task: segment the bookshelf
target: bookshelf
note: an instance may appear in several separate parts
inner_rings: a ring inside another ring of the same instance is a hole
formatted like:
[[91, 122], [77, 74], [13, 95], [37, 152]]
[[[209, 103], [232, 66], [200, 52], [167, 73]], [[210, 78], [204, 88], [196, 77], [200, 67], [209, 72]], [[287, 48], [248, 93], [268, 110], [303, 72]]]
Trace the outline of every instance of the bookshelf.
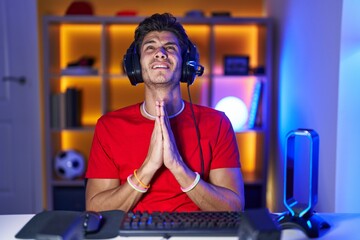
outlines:
[[[46, 166], [48, 179], [46, 188], [47, 208], [51, 210], [82, 210], [84, 199], [74, 200], [73, 196], [84, 196], [84, 180], [80, 178], [70, 180], [59, 177], [54, 170], [54, 158], [59, 152], [70, 149], [78, 150], [87, 160], [91, 144], [95, 124], [98, 118], [105, 113], [143, 100], [143, 85], [132, 86], [123, 71], [121, 65], [123, 56], [133, 39], [134, 30], [143, 17], [62, 16], [44, 16], [43, 21], [43, 57], [44, 99], [49, 99], [45, 104]], [[204, 18], [179, 17], [193, 43], [197, 44], [200, 54], [200, 62], [205, 68], [204, 76], [196, 79], [190, 89], [193, 102], [212, 107], [223, 97], [232, 95], [242, 99], [248, 109], [251, 109], [254, 89], [261, 82], [261, 89], [253, 126], [236, 132], [241, 158], [242, 170], [244, 175], [247, 207], [260, 207], [265, 205], [267, 169], [269, 154], [271, 92], [272, 80], [271, 52], [272, 26], [270, 19], [262, 18], [202, 17]], [[262, 73], [237, 76], [224, 75], [224, 58], [228, 55], [248, 55], [250, 69], [265, 69]], [[64, 71], [69, 63], [75, 62], [85, 56], [95, 58], [90, 71], [80, 74]], [[65, 123], [70, 111], [66, 109], [66, 92], [70, 89], [75, 90], [75, 124]], [[182, 83], [183, 98], [188, 100], [186, 85]]]

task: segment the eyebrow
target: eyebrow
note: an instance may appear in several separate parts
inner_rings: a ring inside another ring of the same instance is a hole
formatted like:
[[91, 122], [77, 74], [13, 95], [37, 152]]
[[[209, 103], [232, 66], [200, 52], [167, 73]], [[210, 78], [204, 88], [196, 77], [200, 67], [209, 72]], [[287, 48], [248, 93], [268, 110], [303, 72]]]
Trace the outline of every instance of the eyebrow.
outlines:
[[[150, 39], [150, 40], [143, 42], [142, 46], [143, 45], [144, 46], [148, 44], [156, 43], [155, 40]], [[163, 45], [167, 46], [172, 45], [176, 45], [177, 46], [179, 45], [175, 42], [167, 42]]]

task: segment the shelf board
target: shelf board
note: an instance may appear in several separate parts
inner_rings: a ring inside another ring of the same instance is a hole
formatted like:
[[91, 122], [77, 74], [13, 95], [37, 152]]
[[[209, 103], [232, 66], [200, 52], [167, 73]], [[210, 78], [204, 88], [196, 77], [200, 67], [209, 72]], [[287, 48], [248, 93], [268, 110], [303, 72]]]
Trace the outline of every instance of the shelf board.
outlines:
[[217, 74], [213, 74], [213, 77], [218, 78], [222, 78], [224, 79], [229, 78], [234, 79], [232, 78], [247, 79], [250, 77], [257, 78], [266, 78], [266, 75], [256, 75], [252, 74], [244, 75], [233, 75]]
[[50, 78], [54, 79], [58, 79], [62, 77], [83, 78], [87, 78], [92, 77], [92, 78], [96, 77], [100, 77], [103, 75], [99, 74], [72, 74], [74, 75], [66, 74], [56, 73], [52, 73], [50, 76]]
[[[52, 186], [61, 187], [79, 187], [84, 186], [84, 182], [83, 178], [82, 180], [77, 179], [75, 180], [53, 180], [52, 182]], [[262, 185], [263, 183], [262, 179], [258, 176], [255, 175], [257, 174], [245, 173], [243, 174], [244, 180], [244, 184], [247, 185]]]
[[[91, 77], [96, 77], [115, 78], [127, 78], [127, 74], [113, 73], [108, 73], [88, 74], [66, 74], [56, 73], [52, 73], [49, 78], [57, 79], [63, 77], [76, 77], [80, 78]], [[237, 78], [240, 80], [247, 80], [249, 77], [261, 79], [267, 77], [264, 75], [231, 75], [217, 74], [213, 74], [212, 77], [216, 78], [220, 78], [225, 80], [228, 79], [232, 79]], [[209, 74], [205, 74], [201, 77], [210, 77], [210, 75]]]
[[244, 183], [247, 185], [262, 185], [263, 183], [263, 178], [260, 174], [251, 172], [244, 172], [243, 175]]
[[243, 129], [240, 131], [235, 132], [235, 134], [245, 134], [250, 132], [257, 133], [264, 133], [265, 130], [263, 128], [259, 127], [254, 127], [256, 128], [247, 128]]
[[85, 186], [85, 180], [83, 179], [77, 179], [75, 180], [53, 180], [52, 182], [52, 186], [59, 187], [80, 187]]
[[[70, 23], [83, 23], [106, 24], [116, 23], [127, 24], [139, 24], [146, 16], [101, 16], [53, 16], [47, 15], [49, 16], [44, 16], [44, 20], [48, 22], [63, 24]], [[217, 25], [222, 24], [230, 25], [232, 24], [236, 25], [243, 24], [268, 24], [270, 20], [269, 18], [259, 17], [212, 17], [188, 17], [174, 16], [183, 24], [192, 24], [190, 25], [199, 24]]]
[[[53, 132], [70, 131], [94, 131], [95, 126], [79, 126], [81, 127], [63, 128], [52, 128], [51, 131]], [[264, 131], [264, 129], [260, 128], [255, 128], [251, 129], [244, 129], [238, 132], [235, 133], [238, 134], [245, 134], [250, 132], [259, 133], [263, 133]]]
[[63, 128], [53, 128], [52, 127], [51, 132], [57, 132], [68, 131], [72, 131], [76, 132], [74, 131], [85, 132], [89, 132], [94, 131], [95, 127], [93, 126], [81, 126], [79, 127]]

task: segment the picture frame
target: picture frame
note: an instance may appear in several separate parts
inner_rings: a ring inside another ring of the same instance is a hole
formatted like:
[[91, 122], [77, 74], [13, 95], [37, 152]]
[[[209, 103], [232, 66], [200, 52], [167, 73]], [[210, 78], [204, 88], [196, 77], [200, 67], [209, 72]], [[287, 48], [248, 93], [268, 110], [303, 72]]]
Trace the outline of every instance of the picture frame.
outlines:
[[247, 55], [225, 55], [224, 58], [224, 75], [249, 75], [249, 56]]

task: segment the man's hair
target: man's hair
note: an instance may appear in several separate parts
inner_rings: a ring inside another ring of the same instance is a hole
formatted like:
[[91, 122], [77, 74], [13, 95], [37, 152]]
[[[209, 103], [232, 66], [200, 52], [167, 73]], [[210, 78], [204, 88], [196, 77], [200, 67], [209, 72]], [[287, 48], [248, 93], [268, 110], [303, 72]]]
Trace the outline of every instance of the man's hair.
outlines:
[[140, 48], [145, 36], [150, 32], [155, 31], [165, 31], [172, 32], [177, 38], [179, 42], [181, 49], [182, 54], [188, 49], [189, 39], [184, 28], [171, 13], [165, 13], [161, 14], [157, 13], [151, 16], [144, 19], [138, 26], [135, 31], [135, 44], [138, 54], [140, 54]]

